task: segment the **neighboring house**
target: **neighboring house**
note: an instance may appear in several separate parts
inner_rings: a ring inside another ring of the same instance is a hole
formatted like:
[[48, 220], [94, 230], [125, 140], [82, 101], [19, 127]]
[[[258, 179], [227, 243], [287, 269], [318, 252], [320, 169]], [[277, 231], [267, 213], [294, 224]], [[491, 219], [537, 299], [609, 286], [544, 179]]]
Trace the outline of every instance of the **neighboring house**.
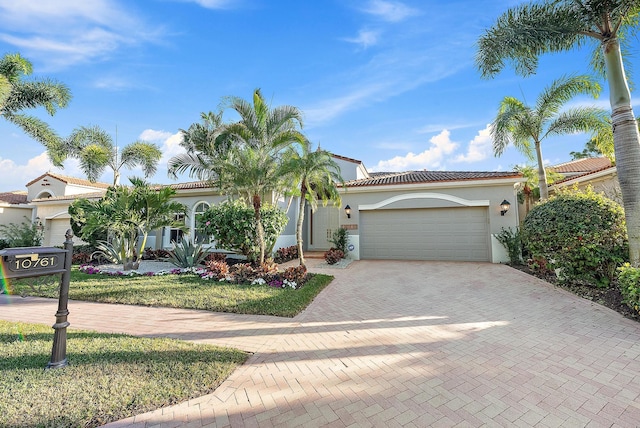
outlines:
[[[331, 248], [330, 240], [335, 229], [343, 227], [349, 230], [349, 257], [375, 259], [440, 260], [502, 262], [508, 261], [507, 253], [494, 237], [503, 228], [516, 227], [519, 223], [516, 190], [518, 184], [524, 180], [518, 172], [461, 172], [439, 171], [380, 172], [369, 173], [361, 161], [346, 157], [334, 155], [346, 184], [341, 190], [342, 206], [320, 206], [316, 212], [305, 212], [304, 241], [306, 250], [323, 251]], [[68, 206], [78, 198], [99, 199], [110, 185], [48, 173], [27, 184], [27, 196], [23, 204], [29, 206], [31, 217], [43, 223], [45, 235], [43, 245], [61, 245], [64, 241], [64, 234], [69, 227]], [[196, 228], [196, 218], [212, 205], [220, 203], [228, 199], [203, 181], [168, 185], [176, 191], [175, 201], [187, 205], [187, 215], [184, 220], [190, 235], [205, 239]], [[288, 200], [272, 198], [271, 202], [288, 210], [289, 222], [276, 244], [276, 248], [294, 245], [298, 203], [287, 204]], [[179, 240], [183, 232], [177, 229], [163, 228], [150, 236], [146, 246], [154, 248], [170, 248], [172, 241]], [[507, 213], [501, 213], [501, 203], [506, 200], [513, 206]]]
[[[29, 204], [26, 191], [14, 191], [10, 192], [0, 193], [0, 224], [7, 225], [12, 223], [17, 225], [26, 221], [32, 222], [35, 221], [35, 206]], [[0, 239], [6, 238], [0, 229]]]
[[580, 189], [584, 189], [589, 185], [597, 192], [601, 192], [606, 196], [622, 204], [622, 201], [616, 168], [607, 157], [596, 157], [575, 160], [551, 167], [553, 170], [563, 175], [564, 179], [554, 182], [549, 188], [549, 194], [555, 193], [558, 189], [563, 188], [576, 186]]

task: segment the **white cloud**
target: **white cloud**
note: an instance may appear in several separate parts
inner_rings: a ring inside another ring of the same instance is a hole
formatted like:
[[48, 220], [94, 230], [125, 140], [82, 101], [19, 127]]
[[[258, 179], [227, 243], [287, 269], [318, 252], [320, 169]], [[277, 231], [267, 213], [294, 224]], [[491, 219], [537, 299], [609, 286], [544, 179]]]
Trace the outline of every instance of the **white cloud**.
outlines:
[[467, 152], [465, 155], [458, 155], [453, 162], [462, 162], [471, 163], [480, 161], [490, 157], [492, 150], [491, 125], [487, 123], [487, 126], [479, 132], [469, 144]]
[[54, 169], [46, 153], [43, 153], [27, 161], [26, 165], [18, 165], [14, 160], [0, 158], [0, 170], [2, 171], [3, 181], [2, 187], [6, 189], [20, 190], [24, 190], [27, 183], [42, 174]]
[[124, 9], [116, 0], [58, 0], [54, 2], [18, 2], [11, 0], [0, 0], [0, 40], [16, 47], [29, 58], [42, 60], [48, 69], [61, 69], [77, 63], [103, 59], [123, 46], [157, 39], [157, 29], [150, 30], [142, 20], [136, 17], [133, 11]]
[[169, 139], [173, 136], [179, 136], [179, 134], [173, 134], [169, 132], [165, 131], [161, 131], [150, 129], [146, 129], [139, 135], [139, 139], [147, 141], [155, 142], [159, 142], [159, 141], [163, 142], [163, 143]]
[[400, 171], [439, 168], [444, 157], [455, 151], [459, 145], [450, 139], [450, 131], [445, 129], [439, 134], [430, 139], [430, 147], [421, 153], [415, 154], [411, 152], [404, 156], [397, 156], [389, 160], [379, 162], [375, 167], [371, 168], [372, 171]]
[[417, 10], [409, 7], [401, 2], [380, 0], [371, 0], [368, 4], [362, 11], [385, 21], [392, 22], [399, 22], [404, 20], [419, 13]]
[[365, 49], [378, 43], [379, 32], [375, 31], [367, 30], [360, 30], [357, 37], [353, 38], [344, 38], [345, 41], [359, 45]]

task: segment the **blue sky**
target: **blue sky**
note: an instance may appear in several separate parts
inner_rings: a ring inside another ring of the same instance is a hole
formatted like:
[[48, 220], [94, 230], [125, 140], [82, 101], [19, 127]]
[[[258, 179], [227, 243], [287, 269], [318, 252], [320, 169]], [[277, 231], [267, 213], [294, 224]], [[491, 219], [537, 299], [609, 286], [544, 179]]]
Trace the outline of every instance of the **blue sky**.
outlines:
[[[491, 171], [509, 170], [527, 160], [511, 147], [499, 158], [493, 157], [488, 128], [503, 96], [514, 96], [533, 104], [541, 90], [559, 76], [588, 72], [588, 51], [542, 57], [537, 75], [524, 79], [507, 69], [492, 80], [482, 80], [474, 65], [475, 43], [479, 35], [507, 8], [522, 2], [489, 0], [327, 0], [319, 1], [247, 0], [58, 0], [51, 2], [0, 0], [0, 53], [19, 52], [34, 63], [34, 76], [53, 78], [69, 86], [74, 97], [69, 106], [50, 118], [42, 111], [34, 111], [64, 137], [79, 126], [98, 125], [116, 138], [120, 147], [141, 138], [161, 145], [164, 154], [152, 183], [170, 183], [165, 162], [181, 151], [179, 131], [200, 120], [200, 112], [217, 110], [222, 97], [231, 95], [250, 99], [253, 90], [259, 87], [273, 106], [288, 104], [301, 108], [305, 116], [304, 132], [313, 143], [337, 154], [359, 159], [372, 171], [409, 170]], [[82, 177], [75, 161], [67, 161], [63, 170], [51, 167], [42, 146], [5, 121], [0, 122], [0, 191], [22, 190], [28, 181], [47, 171]], [[547, 139], [543, 144], [544, 160], [553, 165], [570, 160], [569, 151], [582, 149], [588, 136], [576, 135]], [[609, 108], [606, 89], [598, 100], [578, 99], [575, 103], [594, 103]], [[123, 170], [123, 177], [142, 174], [138, 170]], [[104, 174], [103, 181], [111, 182], [111, 173]]]

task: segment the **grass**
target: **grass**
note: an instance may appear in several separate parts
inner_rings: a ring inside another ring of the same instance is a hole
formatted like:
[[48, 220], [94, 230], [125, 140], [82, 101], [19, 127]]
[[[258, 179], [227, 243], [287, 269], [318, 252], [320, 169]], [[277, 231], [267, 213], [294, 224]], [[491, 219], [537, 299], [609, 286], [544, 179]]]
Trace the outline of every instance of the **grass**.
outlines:
[[[135, 276], [129, 277], [85, 274], [75, 268], [72, 272], [69, 294], [70, 299], [86, 301], [207, 310], [211, 311], [292, 317], [306, 308], [322, 289], [332, 281], [332, 276], [320, 274], [313, 274], [310, 280], [297, 290], [276, 288], [265, 285], [243, 285], [204, 280], [195, 275]], [[29, 287], [24, 280], [13, 282], [11, 293], [44, 297], [58, 298], [57, 283], [52, 281], [47, 285], [36, 287]]]
[[62, 369], [43, 370], [51, 356], [53, 333], [51, 326], [0, 321], [0, 427], [93, 427], [180, 402], [212, 392], [239, 365], [245, 361], [247, 355], [237, 350], [190, 343], [169, 339], [148, 339], [116, 334], [105, 334], [69, 329], [66, 354], [70, 365]]

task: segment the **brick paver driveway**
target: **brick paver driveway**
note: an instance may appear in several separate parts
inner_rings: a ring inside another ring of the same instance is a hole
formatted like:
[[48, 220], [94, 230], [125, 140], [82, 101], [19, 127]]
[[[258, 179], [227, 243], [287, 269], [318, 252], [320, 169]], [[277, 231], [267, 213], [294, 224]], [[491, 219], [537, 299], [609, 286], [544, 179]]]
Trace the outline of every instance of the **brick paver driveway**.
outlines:
[[[624, 318], [606, 308], [574, 296], [506, 266], [477, 263], [359, 261], [342, 270], [321, 270], [337, 278], [302, 315], [290, 320], [162, 309], [71, 302], [71, 326], [151, 335], [155, 334], [236, 346], [256, 353], [214, 393], [188, 402], [117, 422], [110, 426], [402, 426], [413, 427], [438, 426], [573, 426], [640, 427], [640, 324]], [[3, 305], [1, 318], [50, 322], [56, 307], [50, 302], [37, 299], [12, 300], [12, 305]], [[116, 316], [116, 328], [110, 320]]]

